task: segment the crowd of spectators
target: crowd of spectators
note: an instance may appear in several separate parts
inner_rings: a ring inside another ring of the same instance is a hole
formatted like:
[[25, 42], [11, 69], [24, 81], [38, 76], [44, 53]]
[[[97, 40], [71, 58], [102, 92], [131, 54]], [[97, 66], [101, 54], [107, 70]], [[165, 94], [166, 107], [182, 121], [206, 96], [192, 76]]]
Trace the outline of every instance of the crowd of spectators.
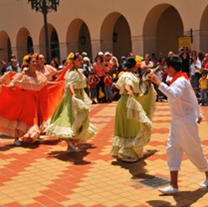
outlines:
[[[97, 54], [94, 60], [90, 59], [85, 51], [81, 53], [83, 60], [83, 64], [82, 66], [83, 72], [86, 77], [87, 87], [84, 89], [91, 99], [93, 104], [111, 102], [120, 98], [119, 91], [115, 84], [119, 77], [125, 70], [125, 62], [128, 57], [134, 55], [130, 52], [125, 54], [122, 57], [118, 58], [108, 51], [104, 52], [100, 51]], [[183, 61], [183, 66], [182, 71], [186, 73], [189, 77], [196, 95], [201, 105], [208, 105], [208, 95], [207, 97], [208, 83], [207, 75], [208, 67], [208, 53], [201, 51], [198, 52], [194, 50], [190, 51], [185, 48], [179, 48], [177, 54], [180, 55]], [[169, 78], [166, 74], [165, 70], [166, 64], [166, 57], [173, 55], [174, 53], [173, 51], [169, 51], [167, 55], [160, 53], [157, 58], [156, 53], [149, 54], [145, 54], [142, 60], [140, 68], [138, 68], [137, 74], [141, 77], [147, 70], [156, 68], [160, 68], [157, 73], [157, 75], [161, 80], [167, 84], [169, 83]], [[6, 71], [21, 72], [21, 62], [18, 61], [13, 53], [11, 56], [10, 62], [8, 62], [1, 60], [0, 76], [2, 76]], [[65, 66], [66, 60], [60, 61], [60, 59], [56, 57], [51, 60], [50, 65], [54, 67], [57, 70], [62, 70]], [[155, 89], [157, 93], [156, 101], [161, 101], [166, 98], [158, 89], [155, 84]], [[54, 79], [58, 77], [55, 74]]]

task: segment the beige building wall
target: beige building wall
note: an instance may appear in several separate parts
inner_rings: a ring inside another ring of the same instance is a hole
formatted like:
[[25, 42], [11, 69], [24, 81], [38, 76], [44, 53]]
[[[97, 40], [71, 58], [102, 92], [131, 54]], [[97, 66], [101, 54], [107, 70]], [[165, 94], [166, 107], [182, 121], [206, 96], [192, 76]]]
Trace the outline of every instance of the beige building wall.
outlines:
[[[98, 51], [109, 51], [119, 58], [129, 52], [143, 56], [146, 53], [155, 53], [157, 57], [161, 52], [165, 55], [171, 50], [176, 53], [178, 49], [178, 37], [183, 36], [189, 36], [192, 29], [193, 42], [190, 49], [201, 50], [208, 52], [208, 4], [207, 0], [191, 0], [187, 1], [175, 0], [150, 0], [146, 1], [140, 0], [78, 0], [74, 1], [68, 0], [60, 0], [60, 4], [56, 12], [50, 12], [47, 16], [48, 24], [50, 59], [54, 56], [60, 56], [61, 60], [65, 59], [69, 52], [79, 52], [86, 51], [93, 61]], [[28, 53], [28, 37], [32, 42], [34, 52], [45, 54], [45, 42], [43, 14], [31, 9], [31, 5], [25, 0], [0, 0], [0, 59], [4, 59], [8, 61], [11, 53], [15, 54], [20, 61], [24, 55]]]

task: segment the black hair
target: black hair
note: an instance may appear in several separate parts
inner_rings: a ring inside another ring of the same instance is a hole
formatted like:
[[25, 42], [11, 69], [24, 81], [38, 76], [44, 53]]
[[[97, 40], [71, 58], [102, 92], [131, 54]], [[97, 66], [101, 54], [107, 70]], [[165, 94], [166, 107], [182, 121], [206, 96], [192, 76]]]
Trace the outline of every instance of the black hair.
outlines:
[[45, 56], [43, 54], [39, 54], [39, 52], [36, 56], [36, 60], [38, 60], [39, 56], [41, 55]]
[[58, 68], [59, 66], [59, 65], [56, 58], [54, 58], [50, 61], [52, 62], [52, 60], [55, 64], [55, 68]]
[[205, 55], [203, 51], [199, 51], [198, 53], [198, 57], [200, 61], [203, 61]]
[[202, 74], [201, 72], [202, 75], [207, 75], [207, 71], [206, 70], [202, 70]]
[[133, 68], [136, 64], [135, 56], [131, 56], [127, 58], [127, 61], [126, 59], [124, 66], [125, 64], [125, 68], [126, 67], [129, 69]]
[[158, 61], [159, 62], [161, 62], [163, 58], [164, 58], [166, 62], [166, 57], [163, 55], [161, 55]]
[[178, 55], [173, 55], [167, 58], [167, 62], [166, 62], [168, 67], [171, 66], [175, 69], [174, 70], [178, 72], [179, 71], [182, 69], [183, 62], [181, 57]]
[[191, 57], [192, 55], [197, 56], [197, 51], [195, 50], [194, 49], [191, 53]]
[[193, 62], [195, 61], [193, 59], [192, 56], [196, 56], [196, 60], [197, 58], [197, 51], [195, 50], [194, 49], [191, 53], [191, 60], [190, 60], [192, 65]]
[[31, 59], [35, 58], [36, 59], [33, 55], [31, 55], [27, 58], [29, 59], [24, 60], [27, 62], [28, 65], [30, 63]]
[[66, 59], [63, 59], [62, 62], [63, 66], [66, 62]]
[[[190, 65], [190, 56], [188, 51], [184, 50], [180, 55], [180, 56], [182, 59], [183, 63], [182, 68], [182, 72], [186, 72], [189, 77], [190, 73], [189, 75]], [[183, 55], [186, 54], [187, 57], [186, 58], [185, 60]]]
[[101, 55], [96, 54], [98, 55], [95, 57], [95, 61], [97, 61], [97, 59], [99, 56], [101, 60], [99, 61], [101, 62], [105, 61], [103, 60], [103, 56]]

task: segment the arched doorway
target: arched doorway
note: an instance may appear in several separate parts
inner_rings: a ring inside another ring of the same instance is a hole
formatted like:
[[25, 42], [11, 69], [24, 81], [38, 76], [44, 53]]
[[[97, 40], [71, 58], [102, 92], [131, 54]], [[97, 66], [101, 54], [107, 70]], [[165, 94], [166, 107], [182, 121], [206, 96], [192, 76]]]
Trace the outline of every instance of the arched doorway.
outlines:
[[51, 53], [51, 59], [55, 58], [56, 57], [60, 58], [60, 53], [59, 42], [58, 35], [55, 29], [53, 29], [51, 34], [51, 38], [49, 39], [51, 39], [50, 43]]
[[87, 26], [83, 20], [79, 19], [76, 19], [72, 21], [68, 28], [66, 40], [67, 44], [67, 51], [68, 53], [73, 52], [78, 52], [80, 53], [85, 52], [87, 53], [89, 58], [90, 58], [91, 60], [92, 56], [91, 39], [88, 27]]
[[48, 51], [49, 55], [49, 60], [47, 60], [48, 62], [49, 63], [51, 59], [55, 56], [60, 58], [60, 57], [59, 40], [58, 35], [53, 25], [49, 24], [48, 25], [48, 34], [49, 48], [46, 48], [45, 39], [44, 27], [42, 27], [40, 34], [39, 41], [40, 53], [45, 55], [46, 57], [46, 50]]
[[108, 15], [103, 22], [102, 26], [101, 27], [101, 50], [104, 52], [108, 51], [110, 52], [119, 59], [120, 59], [120, 57], [132, 51], [131, 36], [129, 25], [124, 16], [123, 16], [119, 13], [115, 12]]
[[17, 56], [18, 60], [20, 60], [21, 61], [24, 56], [29, 53], [33, 53], [33, 44], [32, 39], [29, 32], [26, 28], [21, 28], [18, 33], [17, 36], [17, 44], [16, 42]]
[[32, 38], [29, 34], [27, 40], [27, 53], [29, 54], [33, 54], [34, 53], [33, 42]]
[[8, 35], [5, 31], [1, 31], [0, 34], [0, 54], [1, 60], [10, 61], [10, 57], [12, 53], [11, 46], [11, 42]]
[[169, 51], [173, 51], [175, 53], [179, 52], [178, 51], [178, 38], [179, 36], [183, 36], [183, 24], [180, 16], [177, 10], [172, 6], [168, 4], [162, 4], [155, 6], [148, 14], [145, 21], [143, 29], [144, 49], [144, 53], [150, 53], [148, 54], [155, 53], [157, 57], [160, 53], [163, 53], [166, 57]]
[[200, 49], [205, 52], [208, 52], [208, 24], [207, 26], [208, 18], [208, 6], [207, 6], [204, 11], [201, 19], [200, 26], [200, 31], [201, 29], [200, 36]]
[[91, 59], [92, 57], [91, 40], [89, 30], [86, 24], [83, 22], [80, 29], [79, 36], [79, 52], [82, 53], [80, 52], [85, 52], [87, 53], [89, 58]]

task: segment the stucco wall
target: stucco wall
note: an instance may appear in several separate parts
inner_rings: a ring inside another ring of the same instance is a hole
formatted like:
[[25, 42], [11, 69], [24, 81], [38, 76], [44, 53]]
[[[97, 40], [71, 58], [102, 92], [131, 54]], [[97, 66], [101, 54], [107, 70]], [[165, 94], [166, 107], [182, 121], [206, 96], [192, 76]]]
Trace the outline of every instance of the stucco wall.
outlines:
[[[183, 1], [179, 0], [150, 0], [146, 1], [140, 0], [78, 0], [74, 1], [68, 0], [61, 0], [57, 12], [48, 13], [47, 18], [51, 29], [49, 29], [49, 37], [52, 29], [55, 29], [58, 35], [61, 59], [64, 59], [71, 50], [83, 50], [90, 51], [89, 57], [94, 58], [97, 52], [101, 50], [110, 50], [110, 52], [115, 52], [119, 56], [126, 50], [131, 49], [133, 53], [143, 55], [146, 53], [154, 52], [157, 54], [160, 52], [167, 53], [168, 49], [177, 51], [177, 46], [176, 35], [189, 35], [192, 28], [193, 32], [193, 43], [192, 48], [198, 50], [202, 49], [208, 51], [208, 45], [206, 45], [208, 27], [204, 26], [203, 22], [208, 19], [208, 2], [205, 0], [200, 0], [200, 3], [196, 0]], [[27, 53], [26, 48], [19, 52], [18, 48], [24, 48], [25, 46], [17, 45], [17, 37], [22, 38], [25, 43], [28, 33], [32, 38], [35, 51], [44, 53], [44, 48], [40, 45], [44, 42], [43, 15], [39, 12], [35, 12], [25, 0], [0, 0], [0, 48], [4, 48], [0, 52], [0, 59], [8, 59], [8, 52], [3, 43], [5, 39], [1, 34], [2, 32], [6, 33], [11, 43], [12, 52], [17, 54], [18, 58], [21, 59], [24, 53]], [[79, 37], [81, 25], [84, 23], [88, 29], [88, 37], [87, 35], [88, 44], [80, 46]], [[112, 35], [114, 30], [118, 30], [118, 43], [112, 43]], [[122, 17], [120, 22], [117, 20]], [[79, 23], [72, 24], [74, 21]], [[124, 24], [122, 27], [122, 20]], [[21, 36], [19, 33], [21, 30]]]

